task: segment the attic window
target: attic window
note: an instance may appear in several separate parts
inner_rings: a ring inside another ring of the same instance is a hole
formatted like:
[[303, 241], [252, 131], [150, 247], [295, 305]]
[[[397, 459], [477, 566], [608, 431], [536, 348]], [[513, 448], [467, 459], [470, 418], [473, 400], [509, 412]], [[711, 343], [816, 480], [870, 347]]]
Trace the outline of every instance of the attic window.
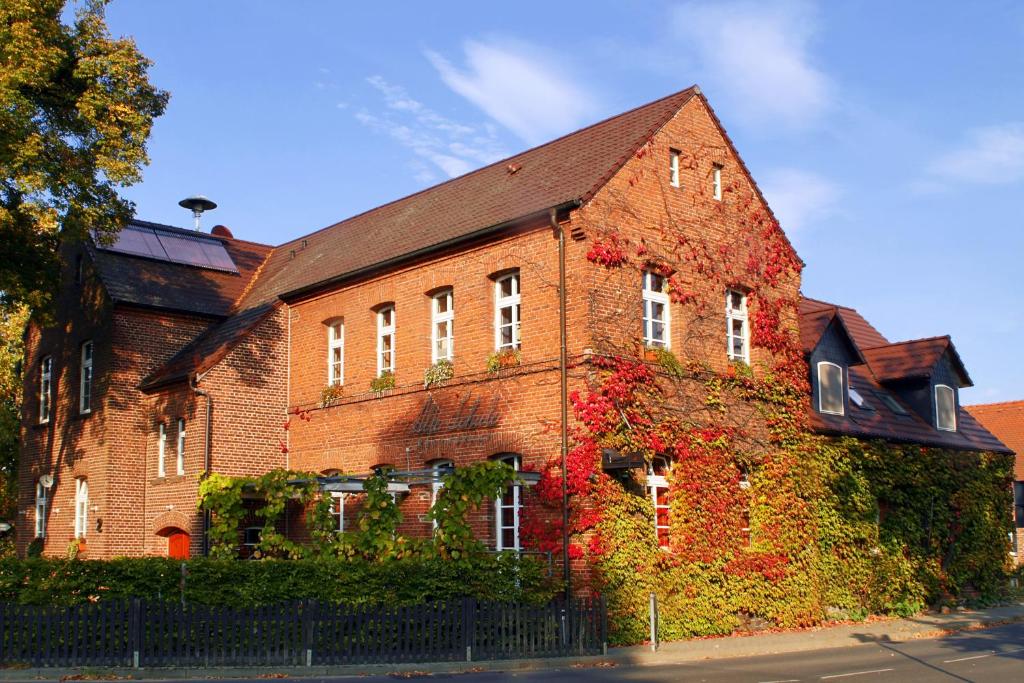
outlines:
[[715, 164], [713, 168], [712, 177], [712, 181], [713, 199], [720, 201], [722, 198], [722, 166], [719, 164]]
[[848, 391], [849, 396], [852, 403], [859, 408], [866, 411], [873, 411], [874, 409], [863, 397], [857, 390], [852, 387], [850, 387]]
[[673, 187], [680, 187], [680, 169], [679, 165], [680, 161], [680, 152], [674, 149], [670, 149], [669, 171], [670, 183]]
[[819, 412], [838, 415], [844, 415], [843, 382], [843, 368], [833, 363], [823, 361], [818, 363], [818, 384]]
[[935, 390], [936, 422], [936, 426], [939, 430], [948, 431], [956, 431], [956, 406], [955, 391], [951, 387], [944, 385], [936, 385]]
[[894, 399], [888, 394], [876, 391], [875, 395], [895, 414], [903, 416], [908, 415], [907, 411]]

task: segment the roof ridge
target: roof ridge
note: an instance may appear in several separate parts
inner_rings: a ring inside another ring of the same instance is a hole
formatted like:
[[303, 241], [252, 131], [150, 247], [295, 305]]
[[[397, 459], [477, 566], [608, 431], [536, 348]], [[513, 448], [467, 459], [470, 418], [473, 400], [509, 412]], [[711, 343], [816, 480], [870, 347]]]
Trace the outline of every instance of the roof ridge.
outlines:
[[1019, 406], [1024, 407], [1024, 400], [1015, 400], [978, 404], [974, 404], [963, 406], [968, 409], [977, 408], [1006, 408], [1012, 406]]
[[887, 343], [886, 344], [863, 348], [864, 351], [879, 349], [891, 346], [896, 346], [942, 339], [951, 342], [951, 336], [947, 334], [948, 335], [939, 335]]
[[232, 304], [230, 316], [237, 315], [240, 305], [245, 299], [255, 285], [267, 264], [277, 250], [277, 247], [270, 247], [260, 264], [251, 274], [248, 281], [242, 291], [236, 298]]
[[[684, 89], [598, 121], [555, 138], [503, 158], [460, 175], [354, 214], [309, 233], [299, 236], [280, 244], [275, 248], [280, 248], [313, 236], [363, 216], [463, 179], [475, 175], [529, 153], [545, 148], [568, 138], [621, 118], [638, 111], [656, 105], [672, 98], [678, 97], [688, 92], [692, 95], [699, 93], [699, 87], [695, 84]], [[590, 190], [591, 193], [609, 179], [615, 173], [610, 168], [609, 175], [602, 176], [603, 182], [599, 180]], [[625, 157], [613, 164], [613, 169], [625, 162]], [[642, 139], [647, 140], [654, 131], [650, 131]]]

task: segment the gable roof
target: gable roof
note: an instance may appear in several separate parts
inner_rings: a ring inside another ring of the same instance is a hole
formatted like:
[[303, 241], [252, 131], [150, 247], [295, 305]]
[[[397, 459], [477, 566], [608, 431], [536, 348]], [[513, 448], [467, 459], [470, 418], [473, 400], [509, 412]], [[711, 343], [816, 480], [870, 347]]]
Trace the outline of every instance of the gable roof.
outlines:
[[943, 336], [900, 342], [864, 349], [863, 353], [876, 379], [881, 382], [909, 379], [930, 378], [941, 358], [948, 353], [954, 368], [960, 376], [962, 386], [972, 386], [973, 384], [949, 336]]
[[967, 406], [967, 411], [988, 430], [996, 436], [1013, 451], [1017, 454], [1015, 472], [1015, 480], [1024, 480], [1024, 401], [1012, 401], [996, 403]]
[[656, 131], [665, 125], [699, 90], [694, 86], [419, 192], [372, 209], [277, 247], [245, 304], [263, 303], [279, 296], [288, 297], [342, 280], [369, 268], [474, 235], [486, 229], [547, 212], [550, 208], [588, 201]]
[[[113, 251], [88, 243], [87, 248], [95, 270], [110, 298], [116, 303], [163, 309], [221, 318], [229, 316], [271, 250], [269, 246], [247, 241], [215, 236], [203, 232], [203, 238], [220, 240], [237, 268], [237, 273], [202, 268]], [[131, 224], [189, 237], [195, 236], [196, 232], [162, 224], [133, 220]]]
[[[891, 441], [954, 449], [1006, 452], [1006, 447], [962, 407], [958, 411], [956, 432], [940, 431], [919, 415], [885, 384], [894, 380], [930, 377], [941, 357], [948, 353], [955, 368], [970, 385], [965, 369], [948, 336], [894, 343], [890, 343], [854, 309], [814, 299], [802, 298], [798, 307], [801, 344], [805, 353], [810, 354], [816, 347], [829, 325], [835, 320], [841, 324], [866, 364], [848, 367], [849, 387], [860, 395], [869, 408], [858, 407], [852, 400], [845, 415], [826, 414], [810, 408], [810, 423], [820, 433], [884, 439]], [[903, 410], [892, 410], [890, 402]]]

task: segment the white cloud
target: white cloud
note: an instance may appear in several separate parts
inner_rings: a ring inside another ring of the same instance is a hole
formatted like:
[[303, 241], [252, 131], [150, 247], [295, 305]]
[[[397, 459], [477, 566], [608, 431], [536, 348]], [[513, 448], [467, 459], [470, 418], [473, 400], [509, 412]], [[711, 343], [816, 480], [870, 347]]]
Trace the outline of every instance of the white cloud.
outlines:
[[945, 183], [1010, 184], [1024, 179], [1024, 123], [1013, 122], [1005, 124], [982, 127], [969, 131], [964, 144], [936, 158], [927, 168], [928, 178], [918, 184], [921, 189], [940, 189]]
[[768, 202], [784, 230], [791, 235], [813, 227], [819, 222], [834, 214], [841, 194], [840, 188], [832, 182], [814, 173], [792, 168], [779, 168], [767, 172], [759, 184]]
[[467, 40], [464, 44], [466, 64], [462, 70], [434, 51], [426, 51], [426, 55], [450, 88], [476, 105], [490, 116], [530, 144], [537, 144], [575, 129], [597, 109], [593, 96], [556, 64], [554, 58], [541, 57], [545, 52], [538, 47], [519, 42], [487, 43]]
[[730, 2], [688, 3], [675, 7], [672, 17], [672, 27], [682, 50], [690, 49], [703, 77], [744, 117], [767, 124], [805, 125], [815, 120], [831, 105], [833, 87], [828, 77], [814, 63], [808, 48], [817, 31], [816, 11], [812, 5], [797, 0], [766, 3], [739, 0]]
[[[410, 96], [404, 88], [390, 83], [380, 76], [371, 76], [366, 81], [383, 96], [385, 111], [375, 114], [363, 109], [354, 113], [356, 120], [371, 129], [388, 135], [421, 158], [427, 160], [449, 177], [458, 176], [506, 156], [494, 130], [486, 125], [470, 126], [444, 117]], [[421, 161], [414, 160], [409, 163], [418, 182], [436, 181], [436, 176]]]

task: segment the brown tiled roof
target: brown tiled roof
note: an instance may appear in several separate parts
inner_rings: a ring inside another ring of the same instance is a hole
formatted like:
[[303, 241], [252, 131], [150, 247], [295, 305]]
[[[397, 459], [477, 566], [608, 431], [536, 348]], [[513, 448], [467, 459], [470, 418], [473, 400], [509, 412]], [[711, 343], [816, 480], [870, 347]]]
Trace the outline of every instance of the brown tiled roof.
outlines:
[[918, 378], [930, 378], [941, 357], [948, 353], [961, 380], [961, 386], [972, 386], [973, 384], [948, 335], [923, 339], [894, 343], [872, 348], [864, 349], [864, 355], [876, 379], [881, 382]]
[[144, 391], [150, 391], [171, 383], [187, 380], [192, 373], [202, 373], [216, 365], [232, 348], [280, 305], [279, 302], [255, 306], [229, 318], [212, 327], [188, 344], [165, 364], [143, 380], [139, 387]]
[[[828, 326], [832, 316], [839, 317], [855, 346], [859, 347], [868, 364], [848, 367], [850, 388], [859, 393], [872, 410], [860, 409], [851, 400], [848, 413], [842, 416], [825, 414], [810, 408], [810, 422], [813, 428], [822, 433], [884, 439], [892, 441], [955, 449], [1006, 452], [1006, 447], [963, 408], [959, 409], [956, 432], [941, 431], [920, 417], [882, 382], [917, 377], [929, 377], [941, 356], [948, 351], [959, 372], [969, 381], [960, 359], [948, 337], [942, 337], [891, 344], [854, 309], [807, 298], [801, 300], [798, 310], [802, 345], [806, 353], [812, 352]], [[905, 414], [890, 409], [882, 396], [902, 407]], [[872, 347], [860, 346], [863, 341]]]
[[1015, 479], [1024, 481], [1024, 401], [1014, 401], [997, 403], [967, 406], [967, 411], [988, 430], [1001, 440], [1008, 447], [1017, 454]]
[[648, 139], [665, 124], [699, 91], [694, 86], [454, 179], [339, 222], [276, 248], [258, 282], [246, 299], [246, 304], [261, 302], [344, 278], [367, 268], [469, 236], [481, 230], [545, 212], [552, 207], [589, 200]]
[[[221, 238], [239, 273], [200, 268], [111, 251], [90, 246], [90, 256], [104, 287], [114, 302], [118, 303], [173, 310], [214, 317], [225, 317], [231, 314], [238, 300], [271, 250], [269, 246], [235, 239]], [[193, 236], [194, 231], [141, 221], [131, 221], [135, 224]]]

